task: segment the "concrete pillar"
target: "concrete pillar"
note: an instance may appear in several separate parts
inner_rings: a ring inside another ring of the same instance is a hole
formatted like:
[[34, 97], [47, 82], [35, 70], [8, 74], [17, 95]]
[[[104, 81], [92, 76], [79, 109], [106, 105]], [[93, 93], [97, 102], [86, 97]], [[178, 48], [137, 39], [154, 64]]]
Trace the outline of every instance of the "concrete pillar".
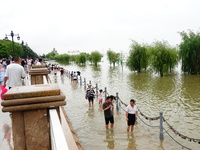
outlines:
[[11, 88], [4, 96], [5, 100], [0, 104], [3, 106], [2, 111], [5, 112], [11, 112], [12, 124], [13, 138], [14, 146], [14, 150], [51, 150], [50, 136], [49, 115], [48, 109], [54, 107], [58, 109], [59, 105], [60, 106], [66, 105], [65, 96], [61, 94], [61, 92], [57, 84], [45, 84], [41, 85], [36, 85], [16, 87]]
[[47, 68], [35, 68], [31, 69], [29, 73], [31, 77], [31, 85], [40, 84], [44, 84], [43, 76], [44, 77], [45, 76], [47, 80], [48, 84], [50, 81], [48, 76], [48, 72]]

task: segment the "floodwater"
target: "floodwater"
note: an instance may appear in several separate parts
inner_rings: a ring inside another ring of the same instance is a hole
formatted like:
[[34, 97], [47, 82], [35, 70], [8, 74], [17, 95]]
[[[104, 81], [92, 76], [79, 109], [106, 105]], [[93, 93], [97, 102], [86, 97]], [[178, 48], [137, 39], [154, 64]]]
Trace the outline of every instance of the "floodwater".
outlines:
[[[159, 116], [159, 112], [163, 111], [164, 118], [169, 122], [171, 126], [183, 135], [193, 138], [200, 139], [200, 98], [199, 94], [200, 84], [200, 75], [185, 75], [180, 73], [180, 68], [171, 76], [160, 77], [154, 74], [148, 73], [138, 73], [129, 71], [129, 69], [120, 65], [115, 67], [110, 67], [105, 57], [104, 57], [98, 67], [94, 67], [88, 63], [86, 66], [79, 66], [75, 64], [65, 65], [59, 65], [70, 71], [81, 71], [82, 80], [85, 77], [88, 84], [90, 79], [94, 87], [98, 82], [98, 87], [101, 89], [107, 88], [108, 93], [114, 95], [118, 92], [121, 100], [127, 104], [132, 98], [137, 100], [137, 105], [144, 114], [149, 117], [155, 117]], [[126, 132], [126, 126], [125, 111], [124, 113], [125, 106], [121, 104], [121, 108], [118, 112], [115, 107], [115, 112], [114, 116], [115, 120], [115, 126], [113, 130], [109, 129], [108, 132], [105, 128], [104, 119], [102, 108], [99, 104], [96, 98], [93, 108], [88, 106], [88, 101], [84, 99], [85, 92], [84, 85], [79, 83], [71, 83], [70, 79], [67, 76], [61, 77], [59, 73], [55, 78], [53, 74], [49, 75], [53, 83], [58, 83], [61, 89], [66, 96], [67, 105], [65, 107], [68, 116], [78, 136], [81, 143], [86, 150], [168, 150], [176, 150], [183, 149], [164, 132], [164, 141], [159, 140], [159, 127], [150, 127], [145, 125], [139, 118], [133, 134]], [[0, 149], [4, 150], [1, 145], [6, 145], [4, 143], [10, 143], [4, 140], [5, 136], [5, 130], [3, 125], [7, 124], [10, 126], [10, 120], [9, 113], [1, 113], [0, 114], [0, 132]], [[177, 135], [174, 134], [164, 122], [164, 127], [172, 136], [178, 142], [185, 146], [194, 150], [200, 150], [200, 144], [182, 139]], [[159, 120], [155, 121], [149, 121], [140, 115], [141, 118], [148, 124], [155, 126], [159, 125]], [[12, 149], [7, 147], [8, 150]]]
[[[85, 77], [88, 84], [90, 79], [94, 87], [98, 83], [98, 88], [103, 89], [106, 87], [109, 94], [115, 96], [117, 91], [121, 100], [128, 104], [130, 99], [136, 99], [138, 108], [148, 117], [155, 117], [159, 116], [159, 112], [163, 110], [163, 115], [173, 128], [183, 135], [193, 138], [199, 139], [200, 137], [200, 75], [185, 75], [180, 73], [180, 67], [175, 71], [174, 75], [161, 77], [157, 75], [149, 73], [138, 73], [129, 71], [129, 69], [120, 65], [115, 67], [110, 67], [106, 58], [104, 57], [97, 68], [89, 64], [85, 66], [79, 66], [75, 64], [65, 65], [59, 65], [70, 71], [81, 71], [82, 80]], [[108, 150], [112, 149], [117, 150], [176, 150], [183, 148], [175, 142], [164, 132], [164, 141], [159, 140], [159, 127], [150, 127], [146, 125], [139, 119], [133, 134], [126, 132], [126, 126], [125, 111], [124, 113], [125, 106], [121, 104], [121, 108], [118, 112], [115, 108], [115, 125], [114, 129], [106, 131], [104, 121], [104, 115], [101, 107], [98, 103], [97, 98], [93, 107], [88, 107], [88, 102], [84, 97], [85, 94], [84, 85], [79, 83], [72, 83], [68, 77], [61, 77], [59, 73], [56, 78], [51, 76], [52, 81], [59, 84], [62, 90], [66, 95], [67, 104], [65, 107], [67, 114], [83, 146], [87, 150]], [[183, 139], [170, 130], [168, 126], [164, 122], [164, 127], [172, 136], [178, 142], [187, 147], [196, 150], [200, 150], [200, 144]], [[148, 124], [155, 126], [159, 125], [159, 120], [155, 121], [150, 121], [146, 120], [141, 115], [141, 119]]]

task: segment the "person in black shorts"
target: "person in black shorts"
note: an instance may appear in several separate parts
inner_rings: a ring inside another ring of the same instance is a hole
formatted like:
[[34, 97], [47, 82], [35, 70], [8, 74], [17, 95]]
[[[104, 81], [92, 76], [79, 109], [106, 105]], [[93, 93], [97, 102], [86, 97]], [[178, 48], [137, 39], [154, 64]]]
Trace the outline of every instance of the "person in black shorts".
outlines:
[[128, 133], [131, 127], [131, 132], [133, 132], [134, 128], [135, 122], [138, 116], [138, 110], [136, 105], [135, 104], [135, 100], [131, 99], [130, 102], [130, 103], [126, 108], [126, 117], [128, 128], [127, 126], [127, 131]]
[[114, 107], [111, 101], [111, 97], [109, 95], [106, 99], [106, 100], [103, 104], [104, 115], [105, 119], [106, 129], [108, 129], [109, 121], [111, 123], [110, 126], [110, 128], [113, 128], [114, 126], [114, 120], [113, 113]]
[[86, 92], [85, 98], [88, 99], [89, 105], [89, 106], [93, 106], [94, 104], [94, 97], [95, 93], [94, 89], [91, 84], [89, 84], [87, 89]]

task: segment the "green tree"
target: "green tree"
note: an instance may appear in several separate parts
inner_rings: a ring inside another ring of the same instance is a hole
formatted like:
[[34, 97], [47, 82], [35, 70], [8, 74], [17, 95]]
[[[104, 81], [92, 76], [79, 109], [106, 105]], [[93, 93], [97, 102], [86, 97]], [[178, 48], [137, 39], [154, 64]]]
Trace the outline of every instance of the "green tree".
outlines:
[[139, 44], [135, 41], [132, 41], [130, 53], [127, 61], [127, 66], [128, 66], [130, 70], [135, 71], [141, 72], [142, 68], [143, 69], [147, 70], [146, 69], [148, 65], [148, 58], [147, 49], [145, 45], [143, 44], [144, 45]]
[[83, 64], [85, 64], [87, 60], [87, 56], [86, 53], [80, 53], [78, 56], [78, 63]]
[[42, 58], [44, 58], [42, 59], [46, 58], [46, 55], [45, 54], [38, 56]]
[[31, 58], [38, 57], [38, 56], [30, 47], [14, 42], [14, 50], [13, 52], [12, 45], [12, 41], [8, 40], [0, 40], [0, 56], [3, 57], [7, 57], [17, 55], [21, 57], [25, 58], [27, 55], [33, 57]]
[[181, 44], [179, 45], [180, 49], [180, 51], [179, 55], [182, 62], [182, 71], [187, 72], [189, 74], [196, 74], [200, 73], [200, 32], [194, 33], [194, 32], [190, 30], [188, 33], [184, 32], [184, 31], [180, 33], [182, 40]]
[[51, 52], [47, 54], [46, 53], [46, 58], [54, 59], [55, 53]]
[[1, 42], [0, 45], [0, 58], [4, 58], [9, 57], [9, 53], [7, 47], [6, 49], [6, 45]]
[[113, 51], [110, 49], [107, 51], [107, 56], [111, 67], [112, 62], [114, 67], [115, 65], [115, 63], [120, 60], [120, 53], [117, 53]]
[[78, 55], [70, 55], [70, 62], [76, 62], [77, 64], [78, 60]]
[[154, 45], [150, 48], [151, 50], [151, 65], [154, 71], [160, 74], [161, 77], [162, 75], [163, 77], [164, 73], [168, 73], [172, 69], [174, 68], [178, 61], [178, 54], [175, 49], [176, 48], [172, 48], [168, 43], [163, 41], [163, 42], [158, 41], [152, 44]]
[[91, 55], [91, 59], [95, 66], [97, 67], [98, 63], [99, 62], [100, 62], [102, 57], [101, 53], [97, 51], [93, 51], [93, 53], [92, 51], [90, 57]]
[[54, 58], [55, 60], [60, 62], [63, 63], [67, 63], [68, 64], [70, 60], [70, 55], [66, 54], [61, 54], [59, 55], [55, 55]]
[[23, 58], [29, 57], [32, 58], [37, 58], [38, 56], [30, 47], [26, 45], [22, 45], [23, 54], [22, 55]]

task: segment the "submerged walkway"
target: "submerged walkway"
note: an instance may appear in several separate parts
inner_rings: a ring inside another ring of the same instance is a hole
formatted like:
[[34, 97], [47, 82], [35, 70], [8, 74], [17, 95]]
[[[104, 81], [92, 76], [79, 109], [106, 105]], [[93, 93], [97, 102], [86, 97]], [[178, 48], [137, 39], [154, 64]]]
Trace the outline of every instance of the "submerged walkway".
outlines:
[[[91, 150], [95, 149], [96, 150], [108, 149], [123, 150], [121, 149], [129, 150], [152, 149], [164, 150], [162, 149], [176, 150], [180, 147], [173, 143], [168, 138], [164, 141], [159, 141], [159, 129], [156, 128], [150, 129], [144, 125], [140, 122], [136, 125], [134, 133], [126, 133], [126, 126], [125, 113], [122, 111], [115, 111], [114, 118], [115, 116], [115, 125], [113, 131], [112, 129], [106, 130], [105, 127], [102, 105], [99, 105], [97, 99], [95, 99], [93, 108], [88, 106], [88, 101], [84, 99], [85, 91], [82, 84], [82, 86], [78, 83], [72, 83], [68, 76], [61, 77], [58, 73], [57, 77], [51, 76], [51, 79], [54, 83], [58, 83], [62, 90], [65, 94], [67, 98], [67, 105], [64, 107], [73, 126], [78, 135], [80, 141], [83, 146], [86, 150]], [[116, 91], [110, 91], [108, 88], [108, 93], [114, 95]]]

